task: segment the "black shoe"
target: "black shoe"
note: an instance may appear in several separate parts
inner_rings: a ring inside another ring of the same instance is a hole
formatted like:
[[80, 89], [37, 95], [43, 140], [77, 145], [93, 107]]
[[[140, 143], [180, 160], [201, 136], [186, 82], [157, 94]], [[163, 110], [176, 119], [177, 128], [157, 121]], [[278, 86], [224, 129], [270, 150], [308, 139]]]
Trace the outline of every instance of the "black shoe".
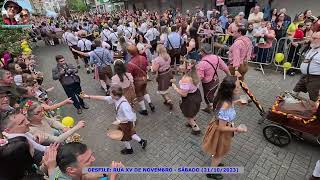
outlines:
[[94, 73], [95, 71], [96, 70], [92, 69], [91, 72]]
[[85, 104], [81, 106], [83, 107], [81, 108], [85, 109], [89, 109], [89, 106]]
[[219, 162], [218, 167], [225, 166], [223, 163], [220, 163]]
[[143, 150], [144, 149], [145, 149], [147, 145], [147, 140], [140, 139], [142, 140], [139, 142], [141, 145]]
[[133, 149], [131, 148], [132, 149], [128, 149], [124, 148], [126, 149], [121, 150], [121, 154], [125, 155], [128, 154], [133, 154]]
[[288, 73], [288, 75], [293, 76], [296, 74], [293, 70], [292, 72]]
[[82, 66], [78, 65], [77, 68], [80, 69], [81, 67]]
[[91, 73], [89, 69], [87, 69], [86, 73], [87, 71], [87, 74], [90, 74]]
[[147, 116], [148, 115], [148, 111], [146, 110], [142, 110], [138, 112], [142, 115], [143, 115]]
[[155, 106], [151, 103], [149, 103], [149, 106], [152, 112], [155, 112]]
[[206, 177], [209, 178], [220, 180], [224, 178], [223, 177], [221, 174], [206, 174]]

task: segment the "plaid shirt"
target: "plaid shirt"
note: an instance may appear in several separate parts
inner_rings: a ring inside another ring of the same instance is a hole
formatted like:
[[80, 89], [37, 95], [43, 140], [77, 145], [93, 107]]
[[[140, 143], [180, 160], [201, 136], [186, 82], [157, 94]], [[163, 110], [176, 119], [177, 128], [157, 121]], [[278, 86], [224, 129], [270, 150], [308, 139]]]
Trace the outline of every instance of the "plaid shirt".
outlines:
[[232, 66], [233, 64], [233, 67], [240, 67], [240, 65], [249, 60], [250, 60], [252, 52], [253, 46], [251, 41], [248, 37], [244, 36], [240, 36], [242, 37], [237, 38], [230, 48], [229, 51], [229, 61]]

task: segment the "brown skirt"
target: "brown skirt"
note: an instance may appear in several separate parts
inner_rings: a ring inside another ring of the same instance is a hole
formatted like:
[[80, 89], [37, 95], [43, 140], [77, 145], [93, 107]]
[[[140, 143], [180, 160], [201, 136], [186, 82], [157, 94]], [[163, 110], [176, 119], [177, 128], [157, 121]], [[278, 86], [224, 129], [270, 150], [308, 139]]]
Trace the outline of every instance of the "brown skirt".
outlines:
[[169, 89], [169, 87], [173, 84], [169, 81], [173, 78], [172, 71], [169, 67], [169, 69], [163, 72], [159, 73], [156, 79], [156, 80], [158, 83], [158, 91], [165, 91]]
[[136, 96], [137, 97], [139, 101], [143, 100], [143, 97], [146, 93], [147, 95], [146, 87], [147, 89], [147, 77], [138, 77], [140, 78], [135, 78], [134, 81], [135, 90]]
[[135, 91], [135, 90], [131, 84], [129, 87], [125, 88], [123, 88], [123, 94], [124, 96], [130, 104], [131, 105], [133, 106], [135, 103], [136, 96]]
[[100, 81], [101, 80], [105, 80], [106, 82], [107, 78], [111, 79], [112, 77], [112, 69], [110, 65], [109, 65], [102, 67], [98, 67], [98, 72]]
[[[220, 157], [225, 155], [229, 152], [231, 145], [233, 134], [233, 132], [223, 132], [218, 130], [219, 120], [214, 120], [209, 123], [209, 124], [207, 128], [203, 139], [202, 146], [203, 151], [211, 155], [218, 156]], [[232, 127], [231, 123], [227, 123], [227, 126], [231, 126]]]
[[120, 123], [119, 127], [119, 131], [120, 129], [123, 133], [123, 139], [122, 137], [121, 141], [131, 141], [132, 139], [132, 135], [136, 134], [133, 124], [133, 122], [129, 122], [127, 123]]
[[202, 83], [203, 90], [204, 94], [204, 97], [206, 104], [212, 103], [213, 101], [214, 95], [218, 87], [219, 82], [218, 78], [217, 80], [213, 79], [210, 82], [206, 83]]
[[202, 100], [201, 94], [199, 89], [197, 89], [197, 91], [193, 93], [187, 93], [189, 94], [185, 97], [182, 97], [182, 101], [180, 105], [180, 108], [184, 116], [188, 118], [192, 118], [196, 116], [200, 109], [201, 104]]

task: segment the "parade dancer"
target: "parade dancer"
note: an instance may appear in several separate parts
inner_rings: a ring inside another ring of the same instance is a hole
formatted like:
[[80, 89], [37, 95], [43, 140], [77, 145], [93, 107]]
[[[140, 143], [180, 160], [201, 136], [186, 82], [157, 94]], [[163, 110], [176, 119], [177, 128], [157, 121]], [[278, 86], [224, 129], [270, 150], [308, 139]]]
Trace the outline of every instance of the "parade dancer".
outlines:
[[90, 64], [96, 64], [94, 65], [98, 68], [97, 69], [99, 76], [100, 83], [103, 89], [105, 90], [107, 96], [108, 94], [109, 96], [110, 81], [112, 80], [110, 80], [112, 76], [112, 70], [111, 65], [113, 62], [113, 57], [109, 50], [104, 48], [102, 48], [102, 45], [100, 40], [95, 40], [94, 43], [96, 47], [96, 49], [92, 51], [86, 53], [72, 49], [74, 52], [78, 53], [83, 56], [90, 57]]
[[173, 104], [171, 99], [168, 94], [169, 87], [173, 84], [169, 81], [173, 78], [171, 67], [170, 68], [171, 59], [164, 46], [164, 45], [161, 44], [157, 46], [157, 50], [156, 51], [159, 56], [154, 59], [152, 63], [152, 71], [157, 74], [157, 76], [156, 80], [158, 84], [158, 93], [161, 94], [164, 100], [164, 104], [168, 106], [171, 111], [173, 108]]
[[121, 149], [121, 154], [132, 154], [133, 150], [129, 142], [133, 139], [137, 141], [142, 147], [142, 149], [145, 149], [147, 145], [147, 140], [141, 139], [136, 133], [134, 129], [136, 119], [136, 115], [133, 111], [132, 108], [129, 103], [123, 95], [123, 91], [121, 87], [118, 85], [114, 85], [110, 88], [111, 90], [111, 96], [95, 96], [83, 94], [81, 95], [83, 98], [97, 100], [106, 101], [110, 104], [115, 104], [116, 112], [116, 121], [118, 125], [119, 123], [119, 128], [123, 133], [123, 137], [121, 140], [124, 144], [126, 148], [122, 150]]
[[134, 85], [137, 98], [138, 99], [141, 110], [138, 112], [143, 115], [148, 115], [144, 101], [147, 101], [152, 112], [156, 111], [155, 110], [155, 106], [152, 104], [150, 96], [147, 92], [146, 87], [147, 89], [147, 71], [148, 63], [147, 59], [143, 56], [139, 55], [139, 53], [137, 47], [133, 45], [129, 45], [128, 47], [128, 51], [131, 56], [132, 57], [130, 61], [127, 65], [127, 71], [132, 74], [132, 75], [134, 79]]
[[[177, 93], [181, 95], [182, 100], [180, 104], [180, 108], [183, 114], [188, 120], [186, 124], [187, 127], [191, 127], [192, 129], [192, 134], [196, 135], [200, 134], [200, 129], [196, 123], [196, 119], [195, 118], [200, 109], [201, 104], [202, 100], [201, 93], [199, 89], [200, 81], [200, 79], [196, 71], [195, 65], [193, 64], [191, 68], [182, 78], [179, 82], [179, 88], [174, 84], [172, 84], [172, 86]], [[171, 82], [175, 83], [175, 79], [172, 79]]]
[[77, 68], [80, 69], [79, 59], [79, 55], [76, 52], [72, 51], [72, 48], [78, 50], [79, 50], [78, 45], [77, 47], [78, 41], [78, 37], [72, 33], [70, 28], [67, 27], [63, 30], [65, 30], [65, 32], [62, 37], [63, 37], [63, 38], [69, 47], [69, 48], [71, 51], [73, 55], [77, 65]]
[[[91, 50], [92, 42], [87, 39], [86, 40], [87, 34], [86, 32], [82, 32], [80, 35], [81, 38], [78, 42], [78, 49], [79, 47], [81, 51], [87, 53], [85, 52], [90, 52]], [[88, 75], [89, 74], [90, 74], [89, 57], [83, 57], [84, 63], [85, 63], [85, 67]], [[91, 71], [93, 69], [92, 67]]]

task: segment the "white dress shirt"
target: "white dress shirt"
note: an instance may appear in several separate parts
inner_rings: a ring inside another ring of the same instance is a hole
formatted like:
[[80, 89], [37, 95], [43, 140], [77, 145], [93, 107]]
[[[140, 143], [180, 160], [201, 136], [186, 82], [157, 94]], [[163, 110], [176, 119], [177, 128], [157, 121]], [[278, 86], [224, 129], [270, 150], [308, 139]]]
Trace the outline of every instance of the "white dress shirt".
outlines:
[[108, 38], [111, 33], [112, 32], [108, 29], [105, 29], [101, 32], [100, 37], [101, 35], [101, 40], [105, 42], [108, 41]]
[[[105, 99], [109, 104], [115, 104], [115, 108], [119, 110], [118, 111], [116, 115], [116, 120], [121, 122], [121, 123], [134, 122], [136, 121], [136, 115], [133, 111], [131, 106], [124, 96], [122, 96], [119, 100], [115, 100], [110, 96], [106, 96]], [[123, 101], [125, 102], [122, 102]]]
[[144, 36], [147, 40], [149, 42], [154, 41], [152, 40], [156, 40], [156, 37], [160, 35], [160, 34], [156, 28], [150, 28], [150, 30], [149, 28]]
[[63, 35], [63, 39], [64, 39], [68, 46], [74, 46], [78, 44], [78, 37], [73, 34], [74, 33], [69, 32], [65, 32]]
[[83, 38], [79, 40], [77, 45], [80, 49], [82, 51], [91, 51], [91, 47], [92, 45], [91, 41], [88, 40], [84, 38]]

